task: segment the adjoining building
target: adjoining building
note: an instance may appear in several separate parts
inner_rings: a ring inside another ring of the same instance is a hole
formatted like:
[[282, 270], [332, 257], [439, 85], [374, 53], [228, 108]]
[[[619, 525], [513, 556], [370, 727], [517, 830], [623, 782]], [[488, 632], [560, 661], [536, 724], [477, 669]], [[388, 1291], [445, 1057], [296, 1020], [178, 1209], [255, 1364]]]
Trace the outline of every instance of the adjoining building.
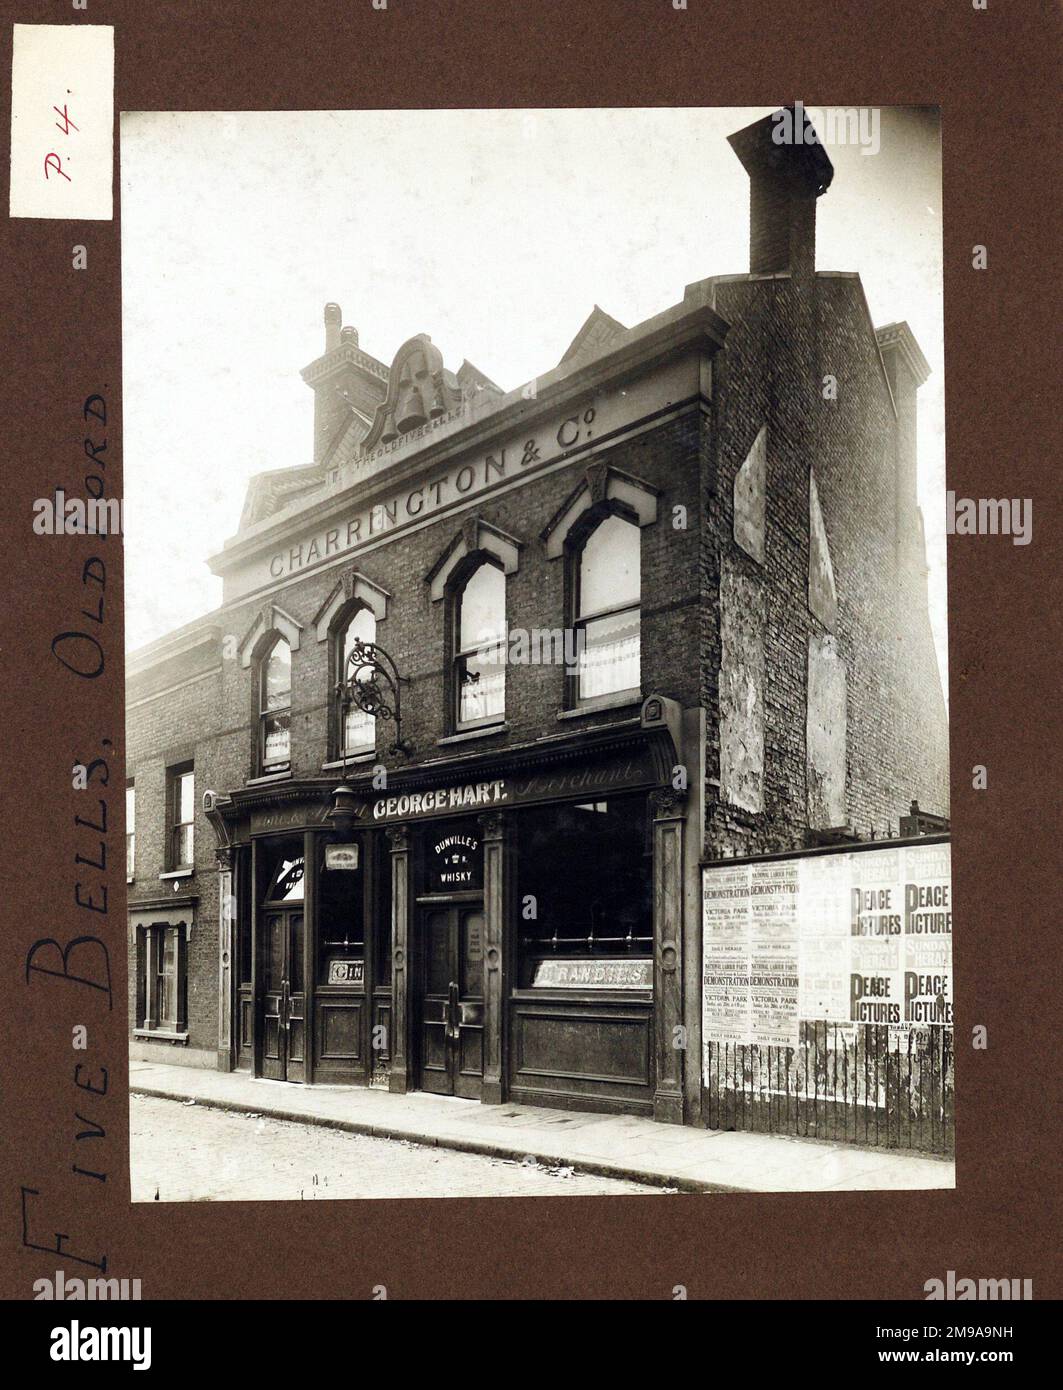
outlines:
[[[775, 144], [771, 117], [730, 137], [751, 182], [750, 271], [692, 283], [680, 302], [630, 329], [596, 307], [553, 370], [507, 393], [467, 361], [451, 372], [426, 334], [409, 339], [387, 365], [367, 352], [334, 303], [325, 307], [324, 352], [301, 373], [314, 397], [314, 461], [253, 478], [237, 533], [209, 563], [224, 584], [221, 607], [128, 658], [130, 1019], [135, 1056], [307, 1083], [326, 1082], [647, 1115], [679, 1124], [741, 1123], [719, 1104], [745, 1084], [719, 1085], [719, 1048], [739, 1041], [705, 1005], [720, 967], [703, 926], [703, 864], [764, 862], [900, 837], [913, 800], [921, 810], [904, 835], [947, 829], [949, 734], [928, 614], [924, 534], [917, 500], [916, 397], [929, 369], [906, 323], [873, 327], [858, 275], [815, 270], [815, 214], [834, 172], [822, 146]], [[814, 1019], [763, 1034], [798, 1059]]]

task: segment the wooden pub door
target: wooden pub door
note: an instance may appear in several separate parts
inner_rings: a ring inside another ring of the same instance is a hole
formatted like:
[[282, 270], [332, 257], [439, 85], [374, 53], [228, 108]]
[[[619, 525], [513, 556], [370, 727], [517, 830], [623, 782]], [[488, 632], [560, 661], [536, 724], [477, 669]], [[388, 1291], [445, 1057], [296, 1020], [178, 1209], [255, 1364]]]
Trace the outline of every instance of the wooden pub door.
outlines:
[[419, 920], [421, 947], [417, 986], [418, 1080], [420, 1090], [478, 1100], [482, 1094], [484, 1005], [483, 1000], [483, 914], [481, 906], [455, 905], [422, 906]]
[[304, 979], [304, 912], [300, 910], [264, 909], [261, 914], [261, 959], [263, 963], [263, 1031], [261, 1076], [268, 1078], [304, 1083], [307, 1078], [306, 1040], [306, 995]]

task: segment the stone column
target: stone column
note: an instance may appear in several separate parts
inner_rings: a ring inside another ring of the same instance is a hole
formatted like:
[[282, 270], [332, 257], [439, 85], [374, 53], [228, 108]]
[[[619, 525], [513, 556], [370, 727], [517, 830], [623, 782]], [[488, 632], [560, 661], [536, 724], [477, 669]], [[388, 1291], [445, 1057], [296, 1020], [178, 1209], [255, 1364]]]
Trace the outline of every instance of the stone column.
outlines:
[[410, 878], [410, 834], [408, 826], [400, 825], [387, 829], [391, 860], [392, 884], [392, 991], [389, 1090], [394, 1093], [406, 1093], [410, 1085], [409, 1065], [410, 1061], [409, 1034], [411, 1011], [410, 923], [411, 903]]
[[509, 905], [512, 893], [512, 820], [501, 811], [479, 817], [483, 835], [484, 914], [483, 975], [484, 1010], [482, 1102], [489, 1104], [502, 1104], [505, 1089], [506, 1023], [506, 994], [509, 969]]
[[674, 1124], [683, 1122], [683, 1068], [686, 1049], [676, 1046], [677, 1039], [683, 1039], [683, 1005], [682, 968], [684, 793], [665, 788], [650, 794], [653, 813], [653, 849], [654, 1009], [657, 1082], [654, 1098], [654, 1119]]
[[234, 846], [229, 845], [216, 848], [218, 874], [218, 1016], [217, 1069], [226, 1072], [233, 1070], [233, 1019], [232, 1006], [233, 990], [234, 926], [237, 908], [236, 891], [236, 851]]

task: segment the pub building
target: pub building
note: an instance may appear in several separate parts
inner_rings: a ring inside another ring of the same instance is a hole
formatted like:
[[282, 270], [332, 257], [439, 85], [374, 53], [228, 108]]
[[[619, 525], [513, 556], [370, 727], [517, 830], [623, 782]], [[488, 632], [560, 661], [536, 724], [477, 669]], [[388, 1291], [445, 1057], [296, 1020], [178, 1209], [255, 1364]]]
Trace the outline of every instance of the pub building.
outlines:
[[[916, 499], [915, 396], [929, 369], [906, 323], [872, 326], [858, 274], [815, 270], [815, 210], [834, 173], [822, 146], [774, 144], [770, 118], [729, 137], [750, 179], [750, 268], [690, 284], [679, 302], [631, 328], [595, 307], [555, 367], [507, 392], [466, 360], [453, 372], [424, 333], [404, 342], [389, 365], [367, 352], [334, 303], [325, 306], [323, 353], [301, 373], [314, 398], [313, 459], [252, 478], [237, 533], [209, 563], [223, 583], [220, 607], [128, 657], [127, 844], [132, 1056], [288, 1081], [419, 1090], [488, 1103], [525, 1102], [704, 1124], [701, 864], [894, 834], [914, 799], [937, 826], [947, 811], [947, 723], [929, 623], [922, 524]], [[820, 390], [828, 372], [840, 383], [830, 402]]]

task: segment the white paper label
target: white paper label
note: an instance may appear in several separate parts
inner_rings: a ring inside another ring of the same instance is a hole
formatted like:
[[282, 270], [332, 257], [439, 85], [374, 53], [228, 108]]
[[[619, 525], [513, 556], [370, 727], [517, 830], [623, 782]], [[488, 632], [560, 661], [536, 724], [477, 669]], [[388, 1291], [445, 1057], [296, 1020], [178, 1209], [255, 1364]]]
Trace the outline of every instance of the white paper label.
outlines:
[[114, 27], [102, 25], [14, 25], [13, 43], [10, 212], [11, 217], [84, 220], [112, 219], [114, 54]]

